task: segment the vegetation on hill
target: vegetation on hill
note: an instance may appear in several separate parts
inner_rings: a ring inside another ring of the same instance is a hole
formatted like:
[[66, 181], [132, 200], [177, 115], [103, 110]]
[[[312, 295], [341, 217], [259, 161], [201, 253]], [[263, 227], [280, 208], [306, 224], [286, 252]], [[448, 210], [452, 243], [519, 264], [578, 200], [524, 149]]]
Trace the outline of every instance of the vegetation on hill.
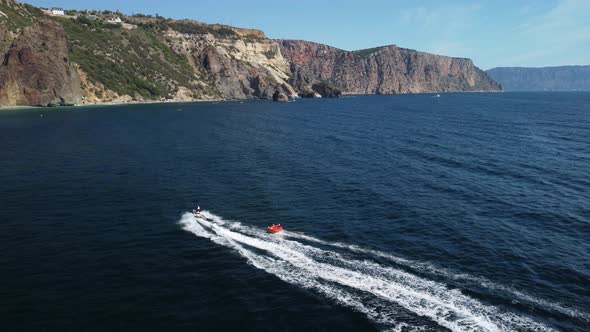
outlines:
[[180, 33], [199, 35], [210, 34], [217, 38], [228, 39], [244, 38], [249, 40], [252, 39], [260, 39], [253, 35], [241, 36], [233, 29], [230, 27], [219, 25], [210, 25], [187, 21], [178, 21], [167, 19], [151, 19], [138, 23], [139, 26], [144, 28], [144, 29], [157, 31], [161, 32], [170, 29], [174, 30]]
[[42, 10], [27, 4], [21, 4], [9, 1], [6, 2], [0, 1], [0, 18], [0, 24], [6, 26], [11, 31], [18, 31], [25, 27], [32, 25], [37, 19], [43, 15]]
[[372, 48], [353, 51], [353, 53], [361, 57], [362, 58], [364, 58], [370, 55], [379, 51], [385, 47], [383, 46], [379, 47], [376, 47]]
[[175, 94], [179, 86], [183, 86], [198, 90], [198, 86], [191, 86], [196, 79], [193, 69], [185, 57], [172, 51], [157, 35], [141, 27], [134, 29], [124, 29], [118, 24], [111, 24], [98, 20], [92, 20], [82, 17], [75, 19], [55, 18], [64, 28], [68, 37], [71, 60], [79, 64], [86, 73], [91, 81], [101, 83], [107, 88], [120, 94], [151, 99], [168, 98]]
[[169, 22], [169, 27], [176, 31], [181, 33], [192, 34], [205, 34], [209, 33], [218, 38], [234, 38], [238, 37], [237, 33], [232, 29], [228, 27], [220, 26], [219, 27], [200, 24], [196, 24], [192, 22], [175, 21], [170, 23]]

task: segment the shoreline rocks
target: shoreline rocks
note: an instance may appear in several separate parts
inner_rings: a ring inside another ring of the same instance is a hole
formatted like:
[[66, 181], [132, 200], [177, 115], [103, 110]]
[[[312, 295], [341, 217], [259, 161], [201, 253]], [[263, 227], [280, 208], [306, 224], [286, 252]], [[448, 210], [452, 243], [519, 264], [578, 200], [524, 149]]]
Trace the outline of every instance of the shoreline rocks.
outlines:
[[288, 96], [282, 92], [278, 90], [275, 90], [274, 95], [273, 93], [272, 100], [275, 102], [288, 102], [289, 100]]

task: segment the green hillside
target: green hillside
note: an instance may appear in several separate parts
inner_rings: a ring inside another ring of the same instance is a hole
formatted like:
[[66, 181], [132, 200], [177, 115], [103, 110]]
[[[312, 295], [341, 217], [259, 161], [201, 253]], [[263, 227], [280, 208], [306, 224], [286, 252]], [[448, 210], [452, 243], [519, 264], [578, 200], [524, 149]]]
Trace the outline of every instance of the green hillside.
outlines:
[[126, 94], [132, 96], [140, 95], [145, 98], [156, 99], [173, 95], [177, 91], [178, 85], [198, 89], [192, 85], [196, 78], [190, 65], [185, 57], [172, 51], [157, 34], [140, 27], [132, 29], [125, 29], [119, 24], [110, 24], [100, 20], [91, 20], [81, 17], [76, 19], [60, 18], [54, 18], [64, 27], [69, 41], [70, 53], [72, 61], [79, 64], [92, 81], [102, 83], [105, 87], [122, 95]]
[[17, 31], [32, 24], [36, 20], [43, 14], [41, 10], [30, 5], [26, 4], [21, 4], [10, 1], [0, 1], [0, 17], [0, 23], [6, 27], [11, 31]]

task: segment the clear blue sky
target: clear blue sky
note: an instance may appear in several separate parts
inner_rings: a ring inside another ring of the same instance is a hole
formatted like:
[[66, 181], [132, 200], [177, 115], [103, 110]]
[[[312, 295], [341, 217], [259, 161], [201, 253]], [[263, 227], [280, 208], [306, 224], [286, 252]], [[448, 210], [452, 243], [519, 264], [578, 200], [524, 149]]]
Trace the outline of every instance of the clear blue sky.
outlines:
[[391, 44], [437, 54], [471, 58], [482, 70], [498, 66], [541, 66], [575, 64], [590, 64], [590, 0], [513, 0], [438, 1], [354, 0], [326, 1], [318, 0], [252, 0], [248, 1], [230, 0], [51, 0], [21, 0], [37, 6], [49, 7], [57, 6], [69, 9], [100, 9], [119, 10], [128, 14], [134, 13], [155, 14], [178, 19], [188, 18], [208, 23], [220, 23], [241, 27], [262, 29], [270, 38], [301, 39], [323, 43], [347, 50], [353, 50]]

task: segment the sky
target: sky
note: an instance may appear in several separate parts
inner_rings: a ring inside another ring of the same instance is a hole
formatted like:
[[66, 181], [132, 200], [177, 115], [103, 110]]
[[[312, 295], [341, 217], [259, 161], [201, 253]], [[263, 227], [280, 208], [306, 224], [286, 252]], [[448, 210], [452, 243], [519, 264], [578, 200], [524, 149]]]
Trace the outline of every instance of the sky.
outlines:
[[471, 58], [478, 67], [485, 69], [502, 66], [519, 66], [532, 67], [581, 64], [590, 65], [590, 0], [495, 0], [453, 1], [417, 0], [413, 1], [385, 0], [341, 0], [337, 1], [317, 0], [194, 0], [20, 0], [36, 6], [47, 7], [57, 6], [67, 9], [99, 9], [118, 10], [127, 14], [137, 13], [154, 14], [177, 19], [187, 18], [207, 23], [219, 23], [239, 27], [261, 29], [269, 38], [286, 39], [302, 39], [321, 43], [347, 50], [355, 50], [393, 44], [403, 47], [443, 55]]

